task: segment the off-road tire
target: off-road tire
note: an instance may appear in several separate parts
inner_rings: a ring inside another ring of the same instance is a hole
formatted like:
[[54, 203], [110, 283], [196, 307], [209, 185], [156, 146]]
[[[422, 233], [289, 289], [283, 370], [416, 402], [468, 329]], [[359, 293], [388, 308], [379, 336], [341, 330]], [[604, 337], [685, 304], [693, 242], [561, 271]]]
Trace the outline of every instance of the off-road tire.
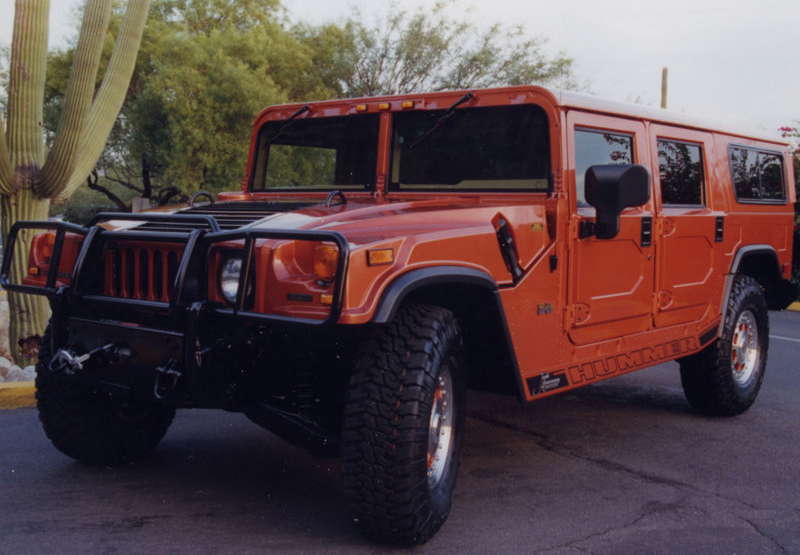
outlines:
[[715, 416], [734, 416], [746, 411], [755, 401], [764, 378], [769, 340], [768, 310], [764, 294], [759, 285], [753, 278], [738, 274], [734, 279], [720, 336], [716, 341], [696, 355], [682, 360], [680, 364], [681, 380], [686, 397], [692, 407], [700, 413]]
[[48, 327], [42, 340], [36, 372], [36, 395], [39, 417], [47, 437], [61, 452], [86, 464], [112, 466], [134, 460], [150, 452], [164, 436], [174, 417], [175, 410], [163, 405], [121, 400], [108, 393], [88, 388], [65, 377], [55, 375], [48, 367], [51, 356], [50, 332]]
[[464, 423], [466, 390], [462, 368], [462, 344], [458, 322], [450, 311], [439, 307], [423, 305], [405, 305], [392, 321], [380, 327], [364, 344], [356, 360], [345, 404], [341, 442], [341, 469], [343, 493], [358, 528], [371, 539], [381, 542], [402, 545], [422, 544], [432, 537], [448, 517], [459, 464]]

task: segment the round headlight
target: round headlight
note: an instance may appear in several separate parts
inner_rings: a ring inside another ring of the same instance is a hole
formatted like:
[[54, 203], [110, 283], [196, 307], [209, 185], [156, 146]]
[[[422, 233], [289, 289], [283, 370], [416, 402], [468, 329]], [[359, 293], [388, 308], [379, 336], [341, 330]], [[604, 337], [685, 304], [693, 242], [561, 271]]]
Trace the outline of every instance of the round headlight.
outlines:
[[236, 300], [239, 287], [240, 276], [242, 269], [242, 260], [241, 255], [229, 255], [223, 262], [220, 269], [219, 280], [219, 290], [227, 302], [233, 304]]

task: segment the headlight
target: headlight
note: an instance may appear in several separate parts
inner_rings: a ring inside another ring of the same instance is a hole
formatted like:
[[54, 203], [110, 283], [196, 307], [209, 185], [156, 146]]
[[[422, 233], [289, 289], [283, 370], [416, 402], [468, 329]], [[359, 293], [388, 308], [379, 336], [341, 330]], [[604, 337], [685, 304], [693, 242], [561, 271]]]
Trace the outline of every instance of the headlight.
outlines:
[[237, 252], [226, 256], [223, 261], [220, 267], [219, 278], [219, 288], [220, 292], [226, 301], [231, 304], [235, 303], [237, 296], [242, 268], [242, 254]]

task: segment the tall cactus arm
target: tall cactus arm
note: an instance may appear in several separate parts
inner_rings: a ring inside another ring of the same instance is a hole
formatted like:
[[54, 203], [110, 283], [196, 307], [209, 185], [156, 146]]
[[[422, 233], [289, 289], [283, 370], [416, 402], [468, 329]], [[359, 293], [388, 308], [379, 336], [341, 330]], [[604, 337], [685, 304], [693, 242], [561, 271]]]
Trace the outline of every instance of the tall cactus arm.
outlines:
[[135, 64], [150, 5], [151, 0], [130, 0], [116, 41], [114, 50], [98, 93], [92, 105], [74, 169], [66, 188], [67, 196], [84, 183], [96, 164], [102, 153], [106, 142], [125, 99]]
[[44, 154], [42, 137], [43, 101], [45, 84], [48, 28], [49, 0], [17, 0], [15, 4], [8, 92], [8, 125], [7, 136], [8, 163], [16, 175], [8, 181], [3, 177], [3, 195], [12, 194], [21, 188], [31, 188], [31, 183], [41, 166]]
[[65, 104], [58, 126], [55, 141], [38, 178], [34, 183], [34, 188], [39, 197], [52, 198], [63, 191], [74, 168], [78, 150], [83, 136], [95, 89], [95, 83], [112, 7], [112, 0], [88, 0], [79, 38], [74, 57], [70, 80], [66, 91]]
[[14, 189], [14, 171], [11, 162], [10, 154], [6, 137], [4, 121], [0, 117], [0, 195], [8, 195], [13, 193]]

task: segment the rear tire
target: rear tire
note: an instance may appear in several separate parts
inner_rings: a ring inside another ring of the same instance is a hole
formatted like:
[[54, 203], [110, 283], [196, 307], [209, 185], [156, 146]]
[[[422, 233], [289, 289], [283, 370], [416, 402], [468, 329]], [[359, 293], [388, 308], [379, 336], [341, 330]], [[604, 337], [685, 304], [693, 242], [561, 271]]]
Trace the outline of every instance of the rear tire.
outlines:
[[356, 524], [369, 538], [382, 542], [401, 545], [422, 544], [433, 536], [448, 517], [459, 465], [464, 424], [466, 390], [463, 376], [461, 335], [457, 321], [450, 311], [435, 306], [410, 305], [402, 307], [392, 322], [383, 326], [365, 343], [358, 356], [350, 383], [344, 411], [341, 450], [343, 492]]
[[738, 274], [734, 279], [720, 337], [698, 354], [680, 361], [681, 381], [688, 402], [700, 413], [716, 416], [734, 416], [746, 411], [755, 401], [764, 378], [769, 340], [768, 310], [764, 294], [759, 285], [753, 278]]
[[137, 459], [153, 450], [165, 434], [175, 415], [174, 409], [158, 404], [123, 400], [109, 393], [85, 387], [65, 377], [56, 376], [49, 368], [51, 355], [50, 332], [48, 327], [42, 340], [36, 374], [36, 395], [39, 417], [48, 438], [61, 452], [86, 464], [113, 466]]

